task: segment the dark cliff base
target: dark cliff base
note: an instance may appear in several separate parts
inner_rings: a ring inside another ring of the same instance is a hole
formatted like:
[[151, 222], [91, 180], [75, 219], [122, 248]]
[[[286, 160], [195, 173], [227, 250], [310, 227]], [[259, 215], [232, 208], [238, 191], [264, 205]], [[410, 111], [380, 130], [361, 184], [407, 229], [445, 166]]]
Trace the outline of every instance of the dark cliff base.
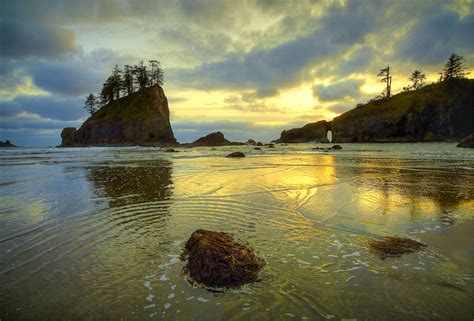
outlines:
[[283, 131], [277, 142], [287, 143], [316, 141], [327, 142], [326, 134], [329, 129], [333, 131], [333, 141], [338, 143], [375, 142], [379, 143], [408, 142], [425, 142], [458, 141], [474, 132], [474, 79], [454, 79], [452, 80], [430, 85], [415, 91], [399, 93], [390, 98], [371, 102], [351, 110], [334, 119], [330, 122], [322, 121], [305, 125], [304, 127]]
[[169, 119], [169, 112], [167, 99], [162, 88], [156, 85], [141, 91], [136, 92], [108, 104], [103, 107], [86, 120], [78, 130], [74, 128], [64, 128], [61, 134], [62, 140], [61, 147], [106, 146], [169, 146], [177, 144], [173, 134]]

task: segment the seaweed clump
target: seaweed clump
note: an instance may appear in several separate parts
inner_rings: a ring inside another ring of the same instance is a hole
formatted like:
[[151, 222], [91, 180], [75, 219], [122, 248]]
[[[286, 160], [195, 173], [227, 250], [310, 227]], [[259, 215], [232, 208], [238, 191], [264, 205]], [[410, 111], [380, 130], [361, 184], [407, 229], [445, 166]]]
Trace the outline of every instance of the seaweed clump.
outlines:
[[190, 282], [200, 284], [209, 290], [210, 289], [235, 288], [247, 283], [258, 281], [258, 273], [265, 264], [264, 260], [256, 255], [252, 250], [241, 243], [233, 239], [229, 234], [222, 232], [218, 232], [199, 229], [192, 233], [181, 256], [182, 261], [187, 260], [186, 264], [183, 268], [183, 274], [187, 276]]
[[427, 247], [427, 245], [411, 239], [394, 236], [388, 236], [380, 240], [373, 240], [369, 241], [369, 246], [371, 250], [377, 254], [383, 259], [387, 258], [398, 257], [404, 254], [417, 252]]

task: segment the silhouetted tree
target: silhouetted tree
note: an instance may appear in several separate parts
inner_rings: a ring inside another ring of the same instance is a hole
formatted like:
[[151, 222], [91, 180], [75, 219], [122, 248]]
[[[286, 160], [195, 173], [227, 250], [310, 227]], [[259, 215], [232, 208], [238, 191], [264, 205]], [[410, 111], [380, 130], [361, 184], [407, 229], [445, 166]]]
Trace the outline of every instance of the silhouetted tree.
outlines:
[[465, 71], [468, 69], [465, 66], [465, 60], [463, 56], [460, 56], [454, 53], [452, 53], [445, 64], [441, 74], [441, 79], [439, 80], [447, 80], [455, 78], [465, 78], [465, 76], [470, 73]]
[[115, 87], [114, 83], [115, 81], [113, 76], [109, 76], [105, 82], [104, 83], [100, 94], [101, 104], [101, 105], [105, 105], [113, 101], [114, 101], [115, 93]]
[[380, 82], [384, 82], [386, 83], [385, 96], [386, 98], [390, 98], [391, 94], [391, 85], [392, 79], [390, 66], [389, 65], [385, 68], [381, 69], [377, 77], [381, 77]]
[[122, 89], [123, 82], [122, 81], [122, 75], [121, 77], [122, 71], [116, 64], [112, 72], [112, 79], [111, 79], [113, 90], [113, 94], [115, 99], [119, 99], [120, 97], [120, 93]]
[[149, 81], [147, 69], [142, 60], [136, 65], [134, 66], [133, 73], [135, 75], [135, 79], [137, 83], [140, 90], [144, 90], [147, 86], [149, 83]]
[[123, 78], [122, 82], [123, 82], [122, 86], [127, 95], [131, 94], [134, 90], [133, 81], [133, 76], [132, 71], [133, 71], [130, 65], [125, 65], [124, 68], [123, 75], [122, 79]]
[[424, 80], [426, 79], [426, 75], [420, 70], [416, 70], [412, 72], [411, 77], [409, 77], [409, 80], [413, 83], [411, 87], [415, 89], [418, 89], [423, 87], [424, 85]]
[[98, 100], [96, 96], [94, 94], [90, 93], [87, 97], [84, 106], [84, 107], [92, 116], [98, 109]]
[[151, 85], [155, 85], [156, 84], [162, 86], [164, 81], [164, 74], [159, 61], [157, 60], [150, 60], [149, 62], [151, 67], [150, 78], [149, 76]]

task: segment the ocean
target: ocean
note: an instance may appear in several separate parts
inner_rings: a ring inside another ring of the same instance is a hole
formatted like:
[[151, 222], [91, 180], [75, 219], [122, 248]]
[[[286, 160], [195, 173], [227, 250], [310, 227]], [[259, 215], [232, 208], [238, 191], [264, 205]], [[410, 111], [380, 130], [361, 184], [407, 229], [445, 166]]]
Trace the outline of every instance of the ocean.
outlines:
[[[253, 145], [209, 148], [177, 148], [178, 153], [167, 153], [157, 148], [13, 148], [0, 150], [0, 320], [344, 320], [472, 320], [474, 316], [474, 150], [457, 148], [454, 143], [417, 143], [413, 144], [341, 144], [342, 150], [315, 150], [325, 144], [292, 144], [254, 150]], [[189, 235], [198, 228], [227, 232], [251, 246], [267, 263], [260, 273], [260, 281], [223, 293], [213, 293], [189, 284], [181, 274], [182, 265], [179, 256]], [[409, 237], [429, 245], [424, 251], [383, 260], [369, 249], [368, 241], [392, 235]], [[236, 159], [223, 157], [232, 151], [243, 151], [248, 157]]]

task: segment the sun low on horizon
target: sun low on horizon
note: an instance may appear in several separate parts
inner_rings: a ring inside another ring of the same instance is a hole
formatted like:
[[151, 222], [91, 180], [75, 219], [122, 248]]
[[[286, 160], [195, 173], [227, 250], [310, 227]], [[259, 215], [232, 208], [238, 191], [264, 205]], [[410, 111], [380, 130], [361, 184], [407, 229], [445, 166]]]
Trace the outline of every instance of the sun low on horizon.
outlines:
[[83, 103], [88, 93], [97, 93], [115, 65], [135, 64], [139, 61], [159, 60], [164, 71], [164, 90], [169, 102], [173, 130], [178, 142], [190, 142], [213, 131], [222, 131], [232, 141], [245, 141], [250, 138], [266, 141], [278, 138], [280, 131], [320, 120], [329, 120], [380, 94], [385, 87], [376, 76], [380, 70], [390, 64], [393, 74], [392, 89], [395, 94], [409, 84], [408, 78], [415, 69], [422, 70], [427, 76], [426, 82], [436, 82], [445, 61], [454, 52], [464, 57], [469, 71], [473, 74], [474, 50], [472, 35], [474, 28], [473, 1], [450, 1], [202, 1], [183, 0], [173, 1], [1, 1], [0, 18], [0, 140], [9, 139], [23, 146], [59, 145], [61, 128], [78, 127], [89, 117]]

